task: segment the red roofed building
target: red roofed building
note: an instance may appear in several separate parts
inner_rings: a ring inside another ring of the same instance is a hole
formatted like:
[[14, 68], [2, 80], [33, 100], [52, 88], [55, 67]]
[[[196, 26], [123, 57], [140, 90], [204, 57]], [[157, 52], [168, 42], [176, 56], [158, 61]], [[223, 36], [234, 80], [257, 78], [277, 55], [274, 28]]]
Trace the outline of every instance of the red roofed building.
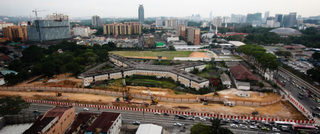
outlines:
[[11, 61], [13, 60], [13, 59], [1, 53], [0, 54], [0, 64], [1, 66], [6, 65]]
[[99, 116], [89, 127], [86, 132], [88, 134], [118, 134], [120, 133], [120, 129], [122, 125], [122, 118], [120, 113], [104, 112], [102, 112]]
[[60, 134], [64, 133], [64, 132], [74, 119], [75, 117], [75, 108], [72, 106], [57, 106], [52, 109], [47, 111], [44, 115], [39, 117], [33, 125], [22, 134]]
[[65, 134], [83, 134], [87, 131], [86, 130], [89, 126], [94, 120], [98, 115], [97, 113], [90, 113], [83, 112], [79, 113], [74, 121], [70, 127], [66, 130]]
[[[248, 69], [241, 65], [239, 65], [237, 66], [231, 67], [230, 70], [231, 74], [231, 78], [234, 82], [237, 88], [239, 89], [248, 90], [250, 89], [250, 84], [249, 87], [246, 87], [249, 85], [246, 83], [245, 82], [255, 83], [258, 82], [258, 78], [248, 70]], [[244, 88], [239, 88], [239, 87], [243, 87]], [[240, 84], [242, 85], [239, 85]]]

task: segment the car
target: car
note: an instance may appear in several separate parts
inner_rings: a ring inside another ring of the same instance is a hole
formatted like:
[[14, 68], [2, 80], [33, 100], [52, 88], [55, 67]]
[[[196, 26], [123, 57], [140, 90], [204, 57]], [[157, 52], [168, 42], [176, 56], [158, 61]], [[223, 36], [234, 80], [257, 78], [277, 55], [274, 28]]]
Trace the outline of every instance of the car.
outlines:
[[241, 124], [236, 120], [234, 120], [235, 125], [236, 124]]
[[186, 117], [182, 116], [180, 116], [179, 119], [183, 119], [186, 120]]
[[136, 125], [140, 125], [140, 122], [138, 121], [134, 121], [133, 124]]
[[206, 121], [206, 119], [204, 118], [200, 118], [200, 121]]
[[188, 120], [195, 120], [195, 118], [191, 117], [189, 117]]
[[311, 106], [310, 108], [313, 110], [316, 110], [316, 107]]
[[83, 108], [83, 111], [89, 111], [89, 109], [87, 108]]
[[242, 123], [243, 124], [248, 124], [247, 120], [243, 120]]
[[200, 118], [200, 116], [194, 116], [194, 118]]
[[176, 114], [175, 117], [180, 117], [180, 115]]
[[181, 127], [183, 125], [177, 122], [176, 122], [172, 125]]
[[211, 118], [206, 116], [202, 118], [205, 118], [203, 119], [210, 120]]
[[225, 123], [229, 123], [230, 119], [226, 118], [223, 118], [223, 122]]
[[187, 117], [189, 116], [185, 114], [181, 116]]
[[249, 128], [245, 125], [241, 124], [240, 123], [239, 128], [245, 129]]
[[305, 94], [301, 92], [298, 94], [302, 96]]
[[165, 113], [162, 115], [169, 116], [169, 114], [167, 113]]
[[260, 129], [264, 130], [269, 131], [270, 129], [266, 127], [263, 127]]
[[275, 127], [274, 127], [272, 127], [272, 131], [279, 132], [281, 131], [277, 128]]
[[264, 126], [269, 126], [272, 125], [267, 122], [263, 123], [266, 125]]
[[155, 112], [154, 115], [161, 115], [161, 113], [157, 112]]
[[258, 129], [258, 127], [253, 125], [250, 125], [249, 128], [252, 129]]
[[299, 95], [298, 97], [299, 99], [303, 99], [303, 96]]
[[238, 125], [234, 124], [230, 124], [230, 127], [233, 128], [238, 128]]

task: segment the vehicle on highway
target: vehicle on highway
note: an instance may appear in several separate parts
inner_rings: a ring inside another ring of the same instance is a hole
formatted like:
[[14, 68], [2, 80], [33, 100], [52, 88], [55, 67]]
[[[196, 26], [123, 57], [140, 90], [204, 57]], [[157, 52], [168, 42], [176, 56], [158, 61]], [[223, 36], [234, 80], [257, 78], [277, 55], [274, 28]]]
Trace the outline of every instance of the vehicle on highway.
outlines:
[[195, 118], [191, 117], [189, 117], [188, 120], [195, 120]]
[[237, 121], [239, 120], [234, 120], [235, 125], [236, 124], [241, 124]]
[[280, 132], [280, 130], [278, 128], [274, 127], [272, 127], [272, 131], [276, 132]]
[[184, 114], [181, 116], [188, 117], [188, 115]]
[[181, 127], [183, 125], [180, 123], [176, 122], [172, 125]]
[[233, 128], [238, 128], [238, 125], [234, 124], [230, 124], [230, 127]]
[[239, 128], [245, 129], [249, 128], [247, 126], [243, 124], [239, 124]]
[[283, 126], [287, 126], [292, 127], [293, 124], [297, 124], [293, 122], [288, 122], [278, 121], [274, 121], [274, 125], [277, 127]]
[[194, 118], [200, 118], [200, 116], [194, 116]]
[[303, 99], [303, 96], [299, 95], [298, 97], [299, 99]]
[[314, 132], [318, 129], [314, 126], [300, 125], [296, 125], [296, 124], [292, 126], [292, 129], [297, 132], [303, 131], [306, 132]]
[[136, 125], [140, 125], [140, 122], [138, 121], [134, 121], [133, 124]]
[[263, 127], [260, 129], [264, 130], [269, 131], [270, 129], [266, 127]]
[[204, 118], [200, 118], [200, 121], [206, 121], [206, 119]]
[[169, 116], [169, 114], [167, 113], [165, 113], [162, 115]]
[[316, 107], [311, 106], [310, 108], [313, 110], [316, 110]]
[[289, 131], [291, 129], [287, 126], [283, 125], [279, 127], [281, 129], [279, 130], [285, 131]]
[[211, 118], [206, 116], [202, 118], [205, 118], [203, 119], [210, 120]]
[[161, 115], [161, 113], [157, 112], [155, 112], [154, 115]]
[[83, 111], [89, 111], [89, 109], [87, 108], [83, 108]]
[[180, 117], [180, 115], [176, 114], [175, 117]]
[[249, 128], [252, 129], [258, 129], [258, 127], [253, 125], [250, 125]]
[[186, 117], [182, 116], [179, 116], [179, 119], [183, 119], [186, 120]]
[[243, 120], [242, 123], [243, 124], [249, 124], [247, 120]]
[[223, 122], [225, 123], [229, 123], [230, 121], [231, 120], [227, 118], [223, 118]]

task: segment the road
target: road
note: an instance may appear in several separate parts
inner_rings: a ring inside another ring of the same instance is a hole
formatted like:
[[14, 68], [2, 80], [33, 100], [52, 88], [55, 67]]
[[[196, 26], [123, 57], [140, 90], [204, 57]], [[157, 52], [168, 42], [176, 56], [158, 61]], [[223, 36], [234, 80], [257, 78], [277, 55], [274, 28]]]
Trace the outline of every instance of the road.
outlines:
[[[311, 107], [311, 106], [314, 107], [320, 106], [320, 105], [315, 102], [312, 98], [307, 97], [307, 93], [306, 92], [302, 92], [300, 89], [295, 86], [290, 83], [292, 82], [285, 80], [288, 82], [286, 82], [284, 87], [287, 92], [288, 90], [288, 94], [289, 93], [304, 106], [310, 111], [313, 111], [318, 113], [319, 111], [320, 113], [320, 111], [316, 110], [312, 110]], [[279, 71], [280, 74], [284, 76], [288, 79], [291, 76], [289, 76], [283, 72]], [[304, 94], [304, 98], [302, 99], [298, 98], [299, 94], [299, 93], [303, 93]], [[284, 79], [278, 75], [277, 74], [277, 78], [279, 81], [283, 81], [286, 79]], [[297, 85], [303, 86], [304, 86], [304, 85], [300, 83]], [[292, 80], [297, 82], [293, 77]]]
[[[191, 134], [190, 129], [193, 125], [197, 123], [201, 123], [207, 125], [211, 125], [211, 122], [207, 120], [208, 121], [201, 121], [198, 119], [194, 120], [196, 121], [188, 120], [183, 120], [179, 119], [173, 115], [168, 116], [160, 115], [154, 115], [154, 113], [147, 113], [147, 112], [143, 114], [142, 112], [134, 111], [117, 110], [113, 109], [105, 109], [101, 108], [99, 111], [97, 108], [89, 108], [89, 111], [83, 111], [83, 107], [75, 107], [75, 109], [76, 113], [85, 112], [101, 113], [102, 112], [114, 112], [121, 113], [123, 120], [123, 124], [124, 126], [128, 125], [132, 125], [133, 120], [134, 121], [140, 121], [142, 125], [143, 124], [149, 124], [153, 123], [161, 126], [165, 129], [170, 133], [185, 134]], [[31, 113], [36, 110], [37, 110], [41, 113], [39, 114], [44, 114], [47, 110], [51, 109], [55, 106], [54, 105], [44, 104], [32, 104], [29, 108], [30, 109], [25, 109], [21, 112], [24, 113]], [[239, 134], [258, 134], [271, 133], [262, 130], [258, 130], [254, 131], [249, 129], [247, 130], [236, 129], [230, 128], [230, 124], [222, 125], [232, 130], [234, 133]], [[174, 122], [178, 122], [180, 123], [184, 126], [186, 127], [185, 132], [180, 132], [180, 130], [184, 130], [183, 127], [172, 126]]]

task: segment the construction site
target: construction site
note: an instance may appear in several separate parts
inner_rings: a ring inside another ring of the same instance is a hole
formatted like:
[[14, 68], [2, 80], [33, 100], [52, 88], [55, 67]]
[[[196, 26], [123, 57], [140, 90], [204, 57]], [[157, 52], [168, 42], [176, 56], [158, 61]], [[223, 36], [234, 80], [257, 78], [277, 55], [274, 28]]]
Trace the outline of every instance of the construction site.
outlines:
[[[197, 95], [183, 92], [183, 91], [178, 92], [174, 89], [150, 87], [125, 85], [124, 78], [121, 84], [106, 85], [107, 88], [99, 89], [92, 89], [85, 93], [78, 91], [81, 90], [89, 90], [88, 88], [82, 88], [82, 80], [74, 77], [70, 77], [70, 74], [61, 74], [49, 79], [47, 78], [41, 79], [35, 78], [16, 85], [14, 90], [0, 90], [0, 96], [11, 96], [18, 95], [25, 99], [37, 100], [56, 101], [72, 103], [89, 104], [126, 107], [141, 108], [146, 108], [160, 110], [171, 110], [208, 113], [215, 114], [225, 114], [237, 116], [253, 116], [253, 112], [258, 111], [256, 117], [301, 120], [306, 120], [306, 118], [289, 102], [283, 99], [280, 95], [272, 93], [262, 93], [253, 91], [249, 91], [251, 97], [239, 97], [237, 94], [237, 89], [232, 88], [219, 91], [216, 93], [210, 93], [202, 95]], [[215, 96], [223, 100], [231, 100], [234, 102], [240, 101], [254, 103], [266, 103], [269, 105], [227, 105], [222, 101], [205, 101], [198, 98], [213, 97]], [[99, 94], [103, 91], [109, 91], [114, 93], [112, 94]], [[50, 89], [52, 88], [56, 89], [60, 88], [65, 90], [54, 91]], [[146, 96], [144, 97], [136, 97], [138, 96]], [[38, 90], [40, 89], [47, 89], [45, 90]], [[176, 100], [182, 100], [180, 101], [174, 101]]]

